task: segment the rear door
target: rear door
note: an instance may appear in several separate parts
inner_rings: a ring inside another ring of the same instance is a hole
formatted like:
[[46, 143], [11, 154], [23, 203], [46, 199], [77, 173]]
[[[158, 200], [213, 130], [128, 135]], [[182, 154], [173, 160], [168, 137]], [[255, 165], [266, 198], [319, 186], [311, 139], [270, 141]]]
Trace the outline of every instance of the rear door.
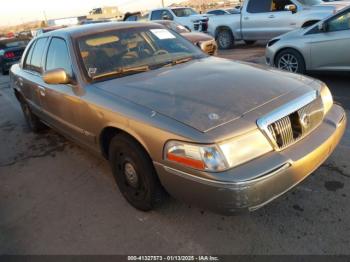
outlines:
[[47, 44], [48, 38], [38, 38], [31, 46], [29, 50], [26, 55], [23, 66], [23, 74], [18, 80], [22, 90], [22, 94], [24, 95], [32, 110], [38, 115], [45, 120], [45, 118], [42, 114], [42, 102], [40, 92], [42, 92], [41, 88], [41, 84], [43, 84], [42, 76], [43, 68], [43, 55], [45, 51]]
[[350, 70], [350, 10], [348, 9], [347, 11], [343, 12], [332, 18], [326, 22], [326, 32], [317, 32], [310, 37], [311, 61], [312, 69], [327, 70]]
[[242, 14], [242, 34], [244, 39], [251, 40], [261, 40], [265, 39], [268, 40], [272, 38], [287, 32], [291, 30], [296, 29], [297, 25], [293, 21], [296, 15], [289, 11], [284, 10], [285, 6], [293, 4], [290, 0], [249, 0], [245, 10]]

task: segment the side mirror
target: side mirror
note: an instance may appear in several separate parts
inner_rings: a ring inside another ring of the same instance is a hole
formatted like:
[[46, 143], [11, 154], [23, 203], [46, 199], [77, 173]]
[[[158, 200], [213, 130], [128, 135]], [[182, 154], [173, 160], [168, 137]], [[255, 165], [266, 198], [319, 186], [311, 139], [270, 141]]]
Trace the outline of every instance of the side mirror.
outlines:
[[43, 78], [43, 79], [45, 83], [54, 85], [57, 84], [67, 84], [71, 83], [71, 79], [64, 69], [59, 68], [59, 69], [50, 70], [44, 73]]
[[289, 5], [286, 5], [284, 9], [286, 10], [284, 11], [289, 11], [293, 13], [296, 13], [297, 11], [297, 6], [293, 4]]
[[327, 24], [324, 22], [320, 22], [322, 23], [318, 24], [318, 30], [321, 32], [327, 32]]
[[172, 20], [172, 19], [169, 15], [165, 15], [161, 17], [163, 18], [161, 19], [166, 20]]

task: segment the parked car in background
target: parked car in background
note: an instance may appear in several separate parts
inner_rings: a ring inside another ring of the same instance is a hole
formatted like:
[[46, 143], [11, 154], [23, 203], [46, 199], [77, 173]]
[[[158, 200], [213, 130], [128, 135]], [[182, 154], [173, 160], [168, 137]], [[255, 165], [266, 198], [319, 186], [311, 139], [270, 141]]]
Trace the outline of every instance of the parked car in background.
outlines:
[[204, 51], [206, 53], [210, 55], [216, 55], [217, 51], [217, 45], [215, 39], [211, 36], [207, 34], [199, 32], [192, 32], [183, 26], [173, 21], [165, 20], [158, 20], [160, 21], [155, 20], [151, 22], [157, 23], [163, 25], [169, 29], [170, 30], [176, 32], [180, 34], [187, 39]]
[[152, 10], [150, 12], [147, 19], [150, 20], [171, 20], [180, 24], [192, 31], [206, 32], [208, 28], [208, 16], [199, 14], [191, 8], [187, 7], [175, 7], [173, 8], [163, 8]]
[[267, 63], [280, 69], [298, 73], [304, 73], [309, 70], [336, 71], [350, 71], [350, 7], [329, 18], [325, 19], [310, 27], [294, 31], [273, 39], [267, 44], [266, 55]]
[[40, 130], [45, 123], [77, 142], [101, 154], [109, 161], [117, 184], [123, 196], [135, 208], [145, 211], [151, 210], [164, 199], [164, 191], [181, 200], [219, 212], [230, 213], [240, 210], [255, 210], [275, 199], [305, 179], [320, 166], [336, 147], [345, 131], [346, 115], [341, 106], [333, 103], [332, 95], [325, 84], [317, 80], [259, 66], [208, 56], [182, 37], [154, 23], [107, 23], [65, 29], [51, 32], [36, 38], [28, 45], [21, 63], [11, 67], [11, 86], [23, 110], [25, 118], [34, 132]]
[[[211, 36], [207, 34], [200, 32], [192, 32], [185, 27], [173, 21], [169, 20], [154, 20], [153, 23], [160, 24], [177, 33], [180, 34], [187, 39], [200, 48], [205, 52], [210, 55], [215, 55], [217, 52], [217, 45], [215, 39]], [[145, 18], [147, 15], [142, 16], [140, 12], [136, 12], [132, 13], [126, 13], [124, 17], [123, 21], [149, 21]]]
[[223, 15], [234, 14], [238, 14], [240, 13], [240, 9], [232, 8], [228, 8], [230, 9], [216, 9], [208, 11], [207, 12], [206, 14], [211, 15]]
[[219, 48], [224, 49], [228, 49], [234, 46], [235, 41], [243, 40], [248, 44], [253, 44], [258, 40], [269, 40], [277, 36], [293, 30], [309, 26], [325, 18], [330, 16], [336, 12], [347, 6], [347, 4], [342, 2], [337, 2], [325, 3], [321, 0], [245, 0], [240, 14], [210, 17], [208, 32], [217, 40]]
[[45, 33], [60, 29], [67, 27], [65, 26], [51, 26], [49, 27], [41, 28], [34, 30], [32, 30], [32, 36], [35, 37], [39, 36]]
[[84, 20], [79, 23], [79, 25], [95, 24], [100, 23], [105, 23], [112, 22], [111, 20], [107, 19], [102, 19], [96, 20], [86, 19], [88, 20]]
[[0, 70], [3, 74], [7, 74], [12, 65], [18, 63], [21, 58], [27, 44], [28, 44], [29, 40], [30, 39], [21, 39], [14, 38], [10, 39], [0, 40]]

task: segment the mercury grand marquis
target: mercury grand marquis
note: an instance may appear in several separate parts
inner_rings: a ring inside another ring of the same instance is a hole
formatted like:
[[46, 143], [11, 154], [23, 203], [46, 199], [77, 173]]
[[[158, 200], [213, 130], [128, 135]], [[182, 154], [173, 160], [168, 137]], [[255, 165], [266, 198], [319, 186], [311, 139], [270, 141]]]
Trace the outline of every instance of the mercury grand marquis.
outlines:
[[131, 205], [140, 210], [147, 211], [153, 209], [169, 194], [177, 199], [215, 211], [227, 214], [239, 211], [253, 211], [275, 199], [305, 179], [321, 165], [337, 146], [345, 130], [346, 116], [342, 107], [334, 103], [329, 88], [323, 83], [314, 79], [270, 68], [208, 56], [181, 36], [158, 24], [144, 23], [107, 23], [59, 30], [44, 34], [31, 41], [24, 53], [21, 63], [11, 68], [11, 85], [24, 113], [25, 119], [33, 131], [39, 131], [45, 126], [49, 126], [78, 143], [99, 153], [109, 160], [114, 177], [122, 194]]

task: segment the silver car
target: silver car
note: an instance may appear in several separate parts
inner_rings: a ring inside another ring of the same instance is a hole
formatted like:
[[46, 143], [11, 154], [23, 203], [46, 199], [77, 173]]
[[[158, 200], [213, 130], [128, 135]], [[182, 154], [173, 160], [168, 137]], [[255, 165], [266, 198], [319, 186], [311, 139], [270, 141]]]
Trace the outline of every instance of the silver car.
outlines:
[[266, 52], [266, 60], [269, 65], [274, 66], [280, 69], [298, 73], [304, 73], [311, 70], [320, 71], [350, 71], [350, 54], [349, 50], [350, 44], [350, 8], [348, 8], [310, 27], [294, 31], [275, 38], [268, 42]]

